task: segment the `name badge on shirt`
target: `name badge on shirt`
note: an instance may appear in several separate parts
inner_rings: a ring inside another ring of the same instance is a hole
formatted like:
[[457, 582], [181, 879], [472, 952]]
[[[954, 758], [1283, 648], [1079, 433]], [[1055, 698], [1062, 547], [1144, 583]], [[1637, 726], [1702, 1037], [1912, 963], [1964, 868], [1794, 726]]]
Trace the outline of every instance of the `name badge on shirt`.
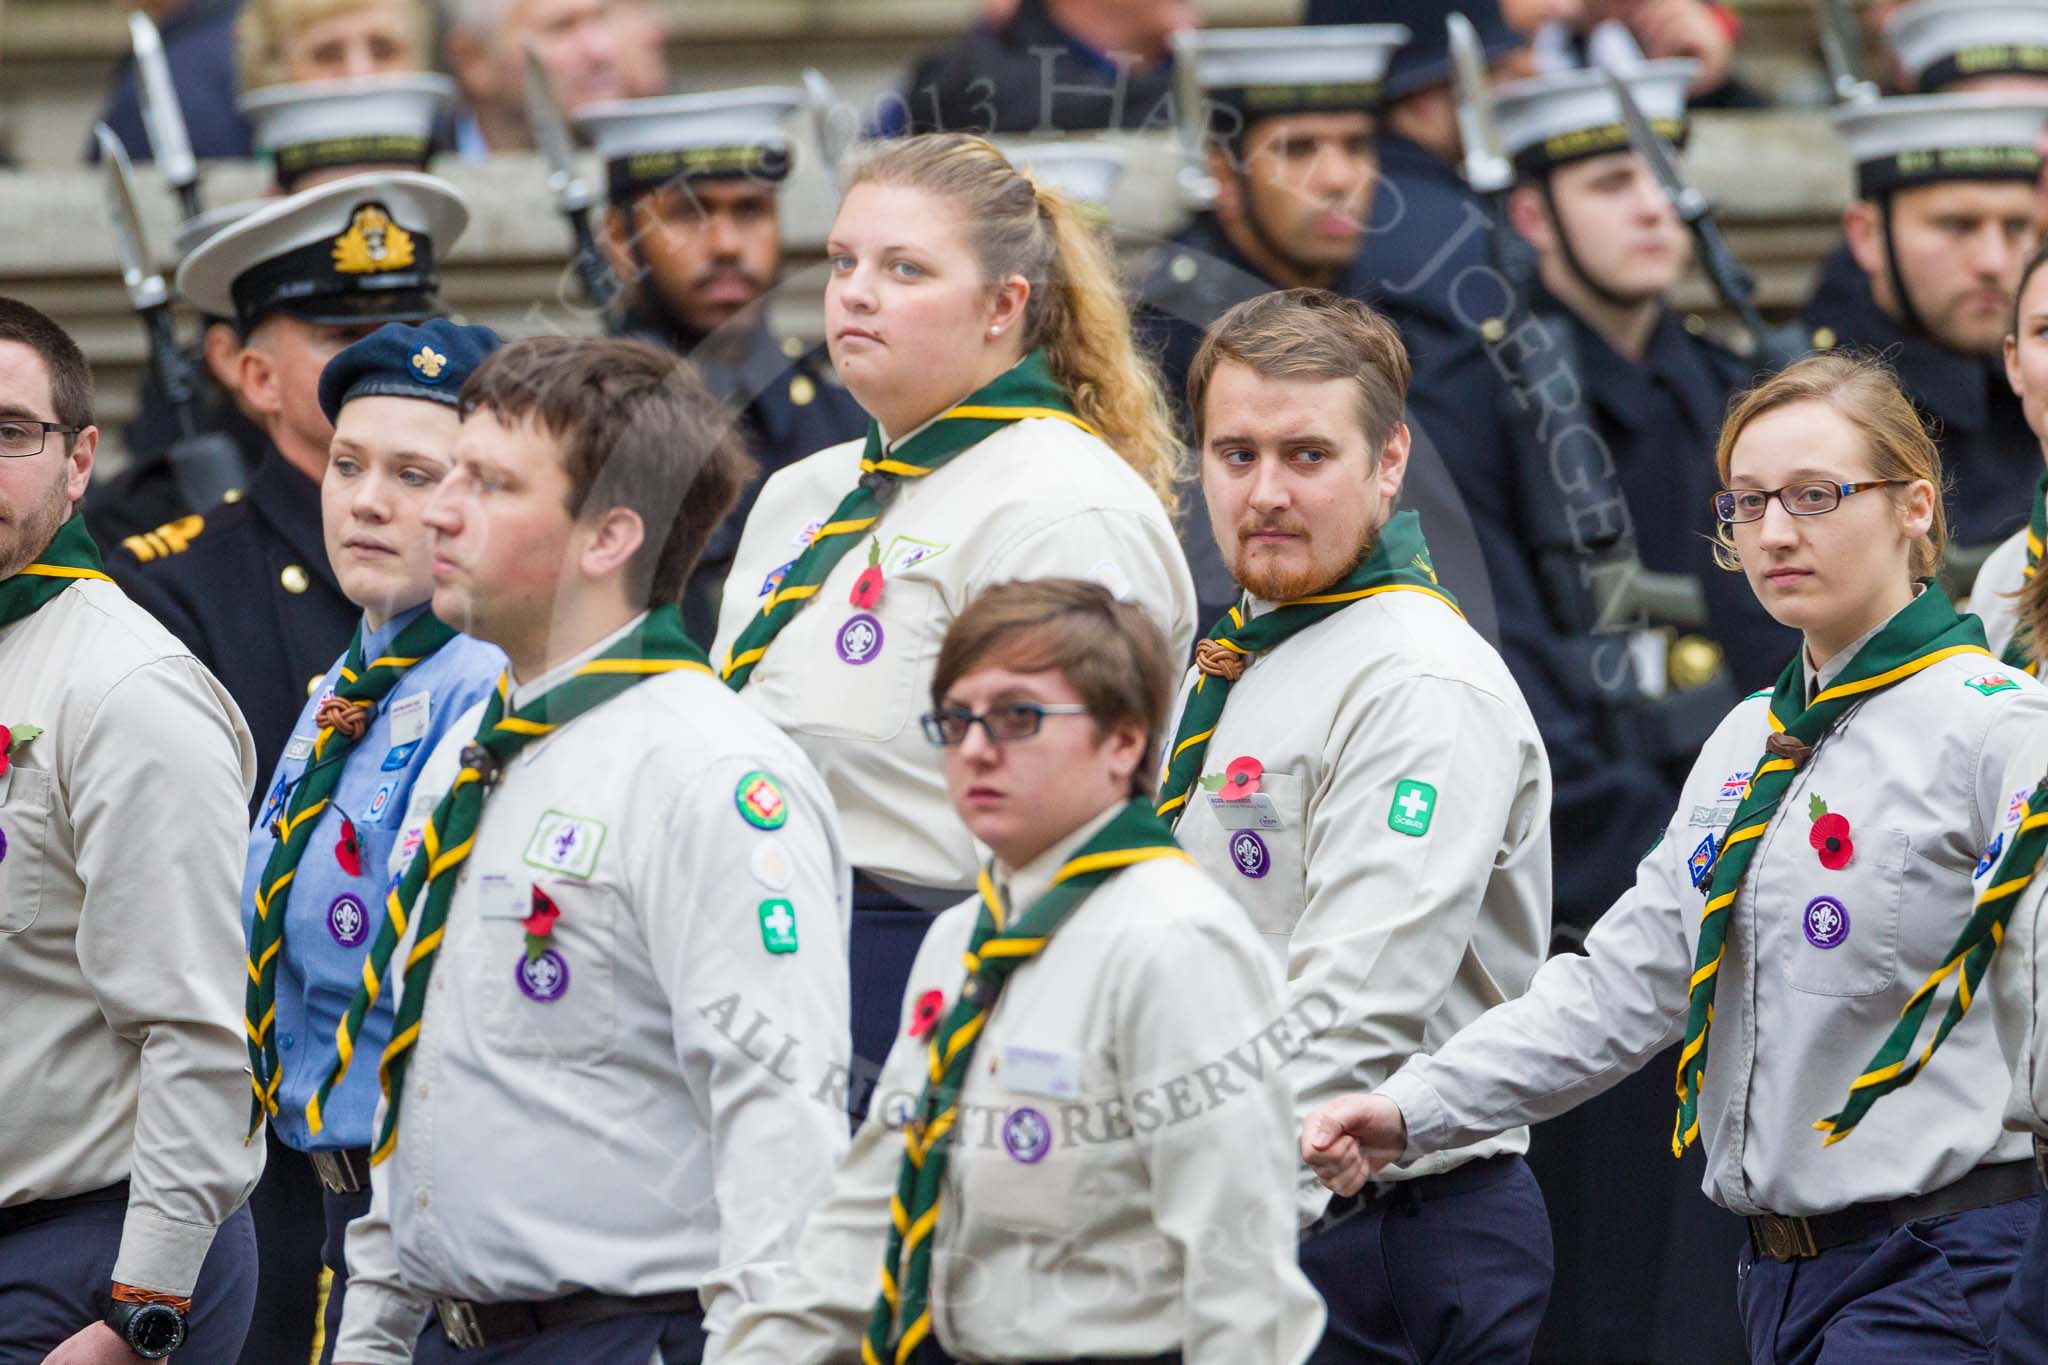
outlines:
[[392, 705], [389, 711], [392, 743], [397, 747], [424, 739], [429, 726], [431, 706], [430, 692], [420, 691], [409, 695]]
[[1080, 1092], [1080, 1061], [1076, 1054], [1014, 1045], [1004, 1045], [1000, 1056], [998, 1074], [1002, 1084], [1013, 1092], [1063, 1099], [1077, 1097]]
[[477, 904], [479, 917], [486, 920], [524, 920], [531, 913], [529, 884], [498, 874], [484, 874], [478, 878]]
[[1284, 827], [1285, 822], [1269, 795], [1257, 793], [1247, 797], [1226, 800], [1213, 792], [1209, 797], [1210, 807], [1221, 827], [1227, 830], [1254, 828], [1276, 830]]

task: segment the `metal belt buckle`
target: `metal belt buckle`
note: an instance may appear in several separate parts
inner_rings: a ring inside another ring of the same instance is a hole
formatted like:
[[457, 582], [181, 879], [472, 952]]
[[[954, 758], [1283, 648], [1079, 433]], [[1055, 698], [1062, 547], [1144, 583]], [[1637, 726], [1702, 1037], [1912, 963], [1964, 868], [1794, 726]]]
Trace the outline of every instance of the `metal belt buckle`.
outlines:
[[1754, 1223], [1763, 1254], [1772, 1259], [1781, 1262], [1818, 1255], [1808, 1218], [1766, 1214], [1758, 1216]]
[[2037, 1177], [2044, 1186], [2048, 1186], [2048, 1143], [2039, 1137], [2035, 1137], [2032, 1144], [2033, 1156]]
[[356, 1177], [353, 1167], [343, 1152], [317, 1151], [309, 1154], [318, 1179], [331, 1193], [348, 1194], [361, 1192], [363, 1185]]
[[479, 1350], [486, 1344], [481, 1327], [471, 1304], [465, 1300], [437, 1299], [435, 1305], [437, 1315], [447, 1340], [456, 1350]]

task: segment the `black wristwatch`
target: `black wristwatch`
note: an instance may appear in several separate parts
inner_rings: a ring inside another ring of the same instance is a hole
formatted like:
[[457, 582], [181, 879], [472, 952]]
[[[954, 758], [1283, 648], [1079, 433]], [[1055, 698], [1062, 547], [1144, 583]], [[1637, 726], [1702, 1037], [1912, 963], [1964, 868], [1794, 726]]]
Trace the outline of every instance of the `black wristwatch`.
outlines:
[[111, 1299], [104, 1320], [139, 1357], [153, 1360], [165, 1358], [185, 1342], [186, 1330], [185, 1314], [164, 1304], [140, 1304]]

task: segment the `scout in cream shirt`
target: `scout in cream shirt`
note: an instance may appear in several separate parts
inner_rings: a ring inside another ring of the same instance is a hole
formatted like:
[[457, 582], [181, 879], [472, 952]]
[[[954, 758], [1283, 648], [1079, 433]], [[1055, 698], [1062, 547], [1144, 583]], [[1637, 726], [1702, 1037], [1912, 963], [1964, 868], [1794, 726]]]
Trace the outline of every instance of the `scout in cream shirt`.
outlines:
[[[1210, 630], [1182, 687], [1158, 805], [1186, 849], [1238, 901], [1287, 977], [1291, 1006], [1321, 1020], [1289, 1067], [1299, 1113], [1393, 1070], [1527, 987], [1550, 938], [1550, 781], [1535, 721], [1500, 657], [1468, 625], [1436, 575], [1416, 513], [1392, 511], [1407, 467], [1408, 431], [1400, 419], [1408, 362], [1393, 327], [1365, 306], [1319, 290], [1267, 294], [1230, 309], [1210, 328], [1189, 372], [1207, 513], [1226, 562], [1247, 595]], [[1508, 1130], [1381, 1174], [1381, 1188], [1331, 1209], [1302, 1245], [1303, 1266], [1332, 1309], [1319, 1361], [1403, 1355], [1516, 1358], [1530, 1354], [1552, 1279], [1548, 1217], [1524, 1153], [1526, 1130]], [[1323, 1214], [1327, 1195], [1303, 1168], [1305, 1220]]]
[[900, 1359], [924, 1340], [967, 1362], [1130, 1360], [1217, 1365], [1298, 1365], [1319, 1337], [1323, 1311], [1295, 1263], [1291, 1106], [1281, 1063], [1298, 1052], [1305, 1027], [1282, 1001], [1278, 969], [1236, 907], [1178, 848], [1143, 792], [1175, 660], [1148, 619], [1095, 584], [1059, 579], [1002, 585], [971, 604], [950, 633], [928, 724], [944, 751], [948, 785], [966, 825], [995, 851], [976, 895], [940, 915], [915, 962], [877, 1099], [826, 1201], [807, 1223], [794, 1272], [732, 1329], [725, 1365], [813, 1365], [858, 1359]]

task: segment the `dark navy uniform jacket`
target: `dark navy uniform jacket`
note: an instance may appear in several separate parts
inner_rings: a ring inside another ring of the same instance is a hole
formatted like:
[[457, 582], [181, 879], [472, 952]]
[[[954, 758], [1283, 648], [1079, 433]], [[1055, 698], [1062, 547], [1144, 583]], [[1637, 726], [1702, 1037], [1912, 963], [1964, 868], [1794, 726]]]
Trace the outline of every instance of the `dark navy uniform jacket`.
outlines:
[[[1201, 213], [1161, 248], [1140, 275], [1133, 315], [1141, 345], [1158, 361], [1168, 395], [1188, 437], [1193, 431], [1186, 412], [1186, 377], [1207, 326], [1232, 305], [1275, 288], [1230, 242], [1213, 214]], [[1495, 635], [1493, 603], [1487, 591], [1478, 547], [1452, 481], [1437, 457], [1419, 445], [1412, 453], [1400, 505], [1417, 511], [1440, 579], [1456, 594], [1469, 622], [1491, 640]], [[1183, 482], [1179, 535], [1195, 581], [1201, 632], [1206, 632], [1237, 599], [1238, 593], [1215, 542], [1200, 488], [1198, 451]], [[1335, 285], [1339, 291], [1363, 297], [1366, 284], [1355, 269]]]
[[733, 511], [716, 529], [684, 590], [683, 611], [689, 636], [707, 648], [715, 636], [716, 614], [745, 522], [764, 481], [777, 471], [824, 448], [865, 434], [869, 417], [839, 382], [822, 345], [806, 349], [793, 338], [780, 340], [764, 326], [755, 326], [729, 348], [721, 335], [716, 351], [683, 334], [651, 309], [629, 309], [622, 320], [621, 333], [675, 350], [695, 363], [711, 392], [740, 412], [743, 439], [758, 468]]
[[[193, 502], [181, 492], [166, 453], [178, 434], [175, 420], [152, 383], [144, 381], [142, 408], [122, 433], [132, 463], [117, 476], [95, 482], [86, 505], [87, 524], [104, 557], [110, 557], [123, 540], [179, 519], [189, 511]], [[268, 447], [267, 438], [207, 376], [200, 379], [203, 428], [227, 434], [241, 454], [242, 486]]]
[[1931, 423], [1950, 487], [1947, 498], [1950, 540], [1961, 548], [1993, 545], [2025, 524], [2041, 465], [2040, 443], [2026, 424], [2020, 402], [2010, 389], [1999, 355], [1978, 356], [1961, 353], [1901, 324], [1877, 306], [1869, 280], [1844, 247], [1825, 260], [1817, 285], [1801, 316], [1816, 347], [1849, 346], [1880, 353], [1896, 371], [1902, 388]]
[[[245, 159], [252, 155], [251, 129], [233, 104], [240, 86], [235, 63], [234, 24], [241, 0], [188, 0], [187, 4], [159, 24], [166, 62], [177, 94], [194, 156], [200, 159]], [[118, 135], [131, 158], [138, 163], [155, 159], [142, 118], [133, 57], [124, 55], [115, 70], [112, 87], [98, 117]], [[88, 136], [84, 156], [89, 163], [98, 161], [97, 142]]]
[[[1474, 445], [1458, 439], [1443, 450], [1479, 529], [1500, 610], [1503, 651], [1542, 730], [1554, 773], [1553, 826], [1558, 849], [1573, 849], [1555, 868], [1558, 916], [1583, 925], [1601, 913], [1632, 881], [1634, 866], [1668, 818], [1690, 755], [1657, 757], [1617, 745], [1603, 734], [1603, 713], [1571, 634], [1562, 628], [1541, 582], [1525, 519], [1534, 500], [1528, 489], [1550, 471], [1523, 467], [1512, 424], [1519, 417], [1504, 382], [1483, 355], [1461, 372], [1422, 371], [1417, 383], [1493, 415], [1494, 435]], [[1641, 363], [1624, 360], [1586, 325], [1541, 295], [1535, 305], [1567, 319], [1592, 422], [1610, 453], [1645, 569], [1693, 574], [1708, 598], [1708, 635], [1723, 647], [1731, 680], [1741, 690], [1767, 684], [1792, 654], [1798, 639], [1766, 616], [1742, 577], [1713, 564], [1711, 498], [1720, 485], [1712, 456], [1727, 398], [1750, 381], [1750, 368], [1665, 314]]]
[[[1120, 69], [1110, 56], [1096, 51], [1052, 23], [1042, 0], [1021, 0], [1011, 19], [999, 27], [975, 26], [958, 43], [924, 56], [910, 69], [898, 99], [885, 100], [872, 123], [878, 137], [938, 131], [1012, 134], [1055, 130], [1072, 132], [1173, 126], [1174, 63], [1167, 56], [1141, 69]], [[1054, 50], [1048, 66], [1045, 50]]]
[[343, 595], [329, 564], [323, 538], [319, 488], [272, 450], [257, 464], [245, 495], [190, 519], [171, 537], [159, 533], [129, 539], [107, 562], [107, 569], [125, 591], [176, 635], [226, 686], [249, 723], [264, 771], [277, 764], [310, 691], [349, 644], [361, 611]]

